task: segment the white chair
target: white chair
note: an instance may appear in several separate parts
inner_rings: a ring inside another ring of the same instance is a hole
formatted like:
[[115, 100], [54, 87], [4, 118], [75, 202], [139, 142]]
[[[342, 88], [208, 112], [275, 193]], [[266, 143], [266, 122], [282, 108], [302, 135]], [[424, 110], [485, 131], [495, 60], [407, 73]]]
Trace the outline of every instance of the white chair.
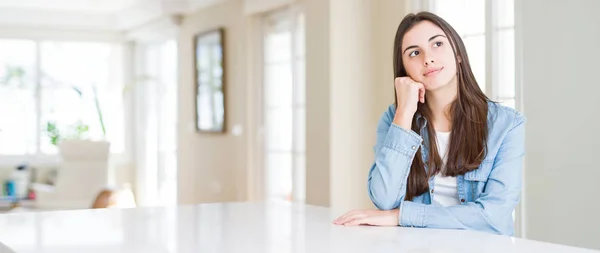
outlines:
[[60, 158], [59, 166], [56, 180], [54, 186], [35, 185], [36, 195], [35, 205], [37, 209], [48, 210], [83, 209], [91, 208], [94, 200], [99, 192], [109, 187], [108, 174], [109, 167], [108, 162], [110, 150], [110, 143], [101, 141], [72, 140], [74, 141], [62, 141], [59, 146]]

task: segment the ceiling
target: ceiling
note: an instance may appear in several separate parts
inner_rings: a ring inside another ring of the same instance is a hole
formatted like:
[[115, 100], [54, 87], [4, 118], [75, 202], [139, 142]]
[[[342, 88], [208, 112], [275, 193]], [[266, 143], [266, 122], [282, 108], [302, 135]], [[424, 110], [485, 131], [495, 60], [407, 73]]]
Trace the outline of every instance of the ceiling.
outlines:
[[42, 28], [112, 31], [128, 31], [163, 16], [169, 16], [193, 12], [197, 10], [225, 0], [0, 0], [0, 27], [34, 27], [38, 29]]
[[112, 14], [123, 11], [147, 0], [0, 0], [0, 9], [20, 9], [39, 10], [54, 11], [75, 12], [98, 13]]

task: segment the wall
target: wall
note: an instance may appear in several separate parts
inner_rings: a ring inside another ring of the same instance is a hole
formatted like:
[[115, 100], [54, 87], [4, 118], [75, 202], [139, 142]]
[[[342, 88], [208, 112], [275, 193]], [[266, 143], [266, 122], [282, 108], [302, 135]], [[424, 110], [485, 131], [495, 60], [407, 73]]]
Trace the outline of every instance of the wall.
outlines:
[[[384, 0], [373, 1], [372, 15], [373, 19], [372, 29], [373, 43], [372, 51], [374, 54], [374, 77], [372, 85], [377, 93], [376, 101], [373, 100], [376, 117], [374, 120], [378, 120], [382, 113], [386, 110], [388, 106], [394, 102], [393, 57], [392, 58], [394, 41], [397, 28], [403, 17], [407, 14], [410, 9], [410, 1]], [[373, 130], [372, 134], [376, 133]]]
[[337, 214], [353, 209], [374, 207], [367, 196], [367, 175], [374, 158], [373, 149], [376, 138], [376, 129], [377, 121], [389, 104], [393, 102], [392, 48], [395, 31], [406, 10], [404, 1], [330, 0], [306, 0], [307, 22], [307, 111], [307, 203], [328, 206]]
[[[237, 125], [245, 128], [245, 114], [247, 85], [246, 70], [246, 22], [242, 14], [243, 4], [241, 0], [231, 0], [216, 4], [184, 17], [180, 30], [179, 55], [180, 72], [178, 97], [179, 101], [178, 162], [178, 203], [183, 204], [207, 202], [219, 202], [245, 200], [246, 184], [246, 143], [244, 136], [234, 136], [230, 130]], [[226, 121], [227, 134], [209, 134], [195, 132], [195, 102], [193, 50], [193, 36], [197, 33], [215, 28], [223, 25], [225, 29], [225, 35]]]
[[373, 20], [373, 2], [369, 0], [331, 0], [331, 54], [331, 99], [330, 104], [331, 114], [331, 204], [334, 212], [343, 213], [351, 209], [371, 206], [367, 193], [367, 179], [369, 168], [373, 161], [373, 146], [376, 138], [375, 133], [377, 122], [375, 110], [376, 90], [375, 76], [374, 71], [379, 64], [375, 64], [373, 52], [377, 40], [372, 38]]
[[596, 11], [600, 10], [600, 1], [592, 0], [555, 1], [530, 0], [516, 2], [516, 26], [521, 28], [520, 33], [523, 39], [517, 42], [517, 56], [522, 56], [523, 92], [524, 111], [528, 119], [526, 131], [525, 192], [525, 234], [527, 238], [571, 245], [600, 249], [600, 203], [598, 196], [600, 192], [600, 167], [595, 159], [598, 155], [600, 120], [597, 116], [600, 108], [597, 62], [600, 57], [600, 30], [597, 25], [600, 21]]
[[[392, 53], [393, 40], [398, 23], [405, 14], [406, 2], [390, 0], [375, 1], [359, 0], [346, 1], [336, 0], [306, 0], [297, 2], [303, 5], [306, 15], [307, 133], [307, 151], [306, 200], [308, 204], [332, 207], [337, 214], [355, 208], [369, 208], [373, 206], [368, 198], [366, 186], [368, 171], [373, 161], [373, 147], [375, 143], [377, 121], [389, 104], [393, 102]], [[256, 94], [250, 89], [260, 70], [253, 66], [258, 63], [248, 52], [259, 47], [259, 43], [251, 33], [256, 31], [258, 13], [245, 16], [241, 13], [249, 8], [239, 1], [231, 0], [200, 11], [184, 18], [180, 32], [180, 46], [181, 66], [180, 87], [179, 179], [179, 203], [190, 203], [258, 199], [245, 191], [260, 188], [252, 184], [259, 181], [255, 162], [253, 157], [256, 138], [255, 127]], [[203, 135], [193, 132], [194, 101], [192, 55], [192, 34], [218, 25], [225, 25], [227, 30], [228, 98], [228, 128], [233, 124], [241, 124], [247, 130], [242, 137], [228, 135]], [[215, 184], [221, 184], [221, 192], [214, 191]]]
[[306, 14], [306, 128], [306, 204], [329, 206], [330, 202], [330, 110], [329, 106], [330, 100], [330, 40], [329, 1], [317, 0], [304, 0]]

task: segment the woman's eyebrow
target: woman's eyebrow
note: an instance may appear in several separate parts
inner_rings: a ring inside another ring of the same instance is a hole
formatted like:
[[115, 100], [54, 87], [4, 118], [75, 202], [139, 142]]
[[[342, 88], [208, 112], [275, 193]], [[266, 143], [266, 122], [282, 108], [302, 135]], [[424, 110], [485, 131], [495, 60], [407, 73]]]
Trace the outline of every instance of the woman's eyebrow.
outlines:
[[[442, 37], [447, 38], [447, 37], [441, 34], [437, 34], [439, 35], [435, 35], [428, 39], [428, 43], [429, 42], [438, 37]], [[416, 45], [412, 45], [408, 47], [403, 51], [403, 54], [407, 52], [406, 51], [412, 48], [417, 48], [417, 46]]]

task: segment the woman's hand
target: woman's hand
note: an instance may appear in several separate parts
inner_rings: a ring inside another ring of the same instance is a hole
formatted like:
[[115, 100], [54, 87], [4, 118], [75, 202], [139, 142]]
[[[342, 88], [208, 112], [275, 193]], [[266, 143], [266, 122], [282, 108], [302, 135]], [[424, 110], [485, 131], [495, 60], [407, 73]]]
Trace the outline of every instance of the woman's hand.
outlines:
[[423, 84], [415, 81], [408, 76], [406, 77], [397, 77], [394, 84], [395, 86], [397, 101], [396, 100], [397, 107], [396, 114], [394, 119], [394, 123], [406, 129], [410, 129], [412, 119], [417, 109], [418, 103], [425, 103], [425, 94], [426, 90]]
[[333, 223], [337, 225], [353, 226], [362, 225], [385, 226], [399, 226], [399, 209], [394, 209], [392, 210], [357, 210], [351, 211], [343, 215], [336, 219]]

